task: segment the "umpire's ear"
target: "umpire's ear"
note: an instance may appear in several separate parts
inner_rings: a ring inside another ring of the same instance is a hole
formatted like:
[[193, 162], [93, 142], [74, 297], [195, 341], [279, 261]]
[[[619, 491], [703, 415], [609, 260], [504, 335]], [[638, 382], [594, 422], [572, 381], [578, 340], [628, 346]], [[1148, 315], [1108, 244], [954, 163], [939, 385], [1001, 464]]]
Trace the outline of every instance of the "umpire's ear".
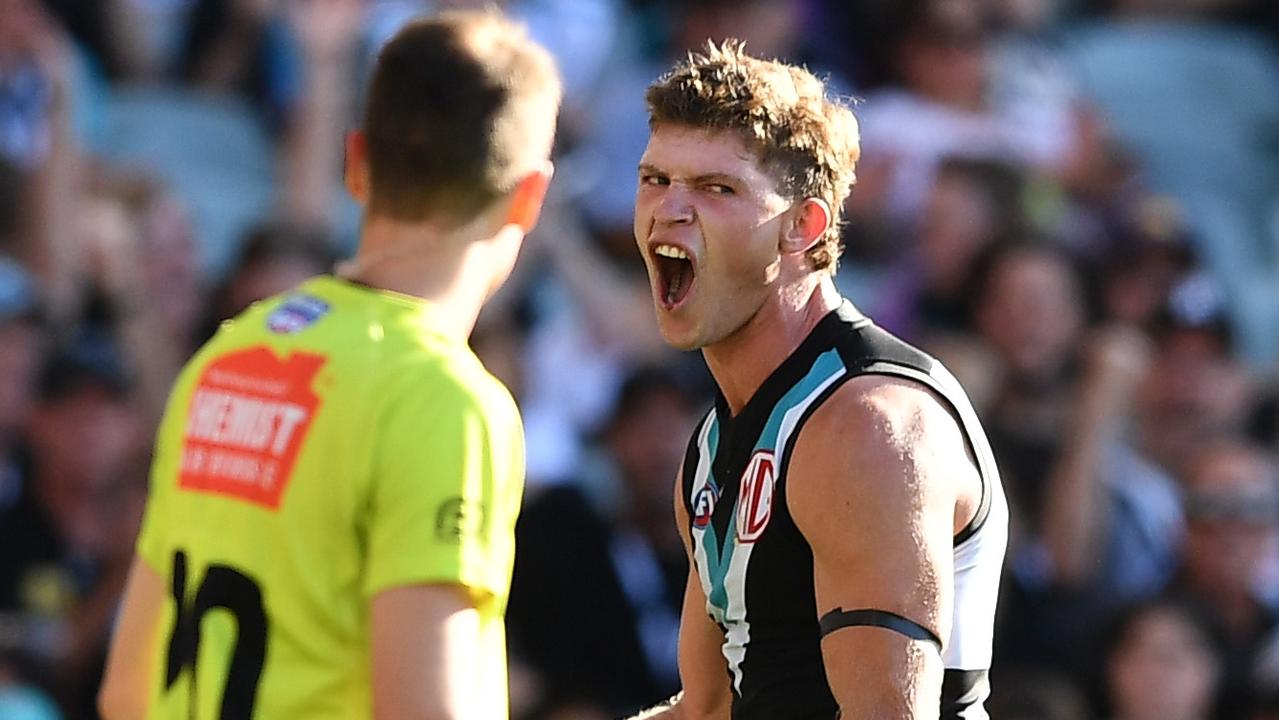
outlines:
[[344, 183], [351, 196], [362, 206], [367, 203], [369, 191], [369, 170], [367, 160], [366, 138], [361, 130], [350, 130], [345, 137], [345, 150]]
[[536, 169], [525, 175], [511, 192], [510, 201], [505, 223], [516, 225], [526, 234], [535, 226], [540, 214], [554, 169], [553, 164], [548, 159]]

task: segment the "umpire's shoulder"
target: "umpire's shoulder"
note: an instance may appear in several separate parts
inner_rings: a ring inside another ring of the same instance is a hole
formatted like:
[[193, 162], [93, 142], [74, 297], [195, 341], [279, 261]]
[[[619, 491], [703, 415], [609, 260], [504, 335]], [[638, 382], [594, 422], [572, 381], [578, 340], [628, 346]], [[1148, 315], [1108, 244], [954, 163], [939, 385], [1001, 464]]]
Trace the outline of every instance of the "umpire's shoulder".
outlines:
[[515, 403], [508, 389], [469, 351], [444, 353], [417, 350], [398, 354], [394, 359], [383, 361], [375, 371], [382, 377], [376, 384], [383, 402], [391, 405], [418, 401], [464, 409], [473, 408], [504, 415], [515, 412]]

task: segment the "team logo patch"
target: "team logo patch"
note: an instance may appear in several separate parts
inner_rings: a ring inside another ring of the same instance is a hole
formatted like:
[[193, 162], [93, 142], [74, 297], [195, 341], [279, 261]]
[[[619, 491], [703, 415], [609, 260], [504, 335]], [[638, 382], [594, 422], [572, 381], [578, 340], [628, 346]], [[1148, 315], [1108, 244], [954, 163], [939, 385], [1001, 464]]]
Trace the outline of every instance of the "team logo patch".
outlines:
[[269, 330], [278, 334], [291, 334], [296, 333], [315, 323], [330, 311], [329, 304], [313, 296], [299, 294], [288, 298], [274, 311], [268, 317], [266, 323]]
[[178, 485], [183, 489], [224, 495], [276, 510], [288, 482], [301, 446], [321, 401], [311, 388], [314, 380], [326, 361], [325, 356], [299, 352], [282, 359], [263, 346], [221, 356], [205, 369], [194, 390], [185, 428]]
[[719, 497], [719, 491], [708, 483], [696, 493], [693, 500], [693, 514], [692, 523], [694, 528], [703, 529], [710, 524], [714, 510]]
[[774, 455], [771, 451], [757, 450], [752, 457], [741, 479], [736, 521], [737, 529], [737, 542], [742, 543], [753, 543], [762, 535], [770, 521], [776, 473]]

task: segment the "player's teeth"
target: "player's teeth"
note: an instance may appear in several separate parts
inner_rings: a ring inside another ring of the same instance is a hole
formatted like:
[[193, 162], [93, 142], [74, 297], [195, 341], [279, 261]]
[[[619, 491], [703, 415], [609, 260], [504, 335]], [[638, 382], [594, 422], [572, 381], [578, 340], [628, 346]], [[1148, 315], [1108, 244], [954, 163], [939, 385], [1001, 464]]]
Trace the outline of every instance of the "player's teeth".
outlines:
[[671, 258], [687, 260], [688, 256], [686, 252], [679, 248], [667, 245], [661, 245], [656, 248], [655, 253], [660, 256]]

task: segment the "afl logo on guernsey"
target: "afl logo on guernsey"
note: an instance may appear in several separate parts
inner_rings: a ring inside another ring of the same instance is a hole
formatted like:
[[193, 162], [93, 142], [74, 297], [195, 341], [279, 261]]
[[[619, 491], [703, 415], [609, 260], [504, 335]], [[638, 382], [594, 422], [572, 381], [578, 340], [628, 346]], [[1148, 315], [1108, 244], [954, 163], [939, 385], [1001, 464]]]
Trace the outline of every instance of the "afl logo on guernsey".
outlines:
[[737, 542], [742, 543], [753, 543], [762, 535], [770, 520], [775, 479], [775, 465], [773, 452], [759, 449], [752, 457], [741, 479], [736, 521], [737, 527]]
[[707, 483], [696, 493], [693, 500], [693, 513], [692, 524], [695, 529], [704, 529], [709, 525], [719, 496], [717, 489]]
[[300, 331], [313, 324], [329, 312], [330, 306], [322, 300], [309, 295], [296, 295], [287, 299], [274, 311], [267, 317], [267, 326], [270, 331], [279, 334], [292, 334]]

